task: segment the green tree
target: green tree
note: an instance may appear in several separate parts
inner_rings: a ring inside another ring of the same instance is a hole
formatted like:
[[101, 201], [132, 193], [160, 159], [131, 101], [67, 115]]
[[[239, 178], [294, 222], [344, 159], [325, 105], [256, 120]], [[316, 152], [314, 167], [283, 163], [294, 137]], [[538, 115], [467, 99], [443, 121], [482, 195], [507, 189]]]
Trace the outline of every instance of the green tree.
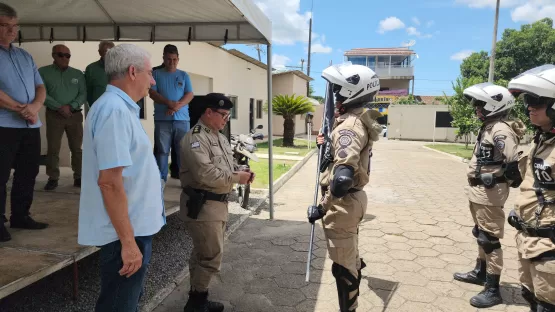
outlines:
[[310, 97], [316, 100], [321, 104], [324, 103], [325, 100], [324, 97], [320, 96], [312, 96]]
[[464, 89], [468, 88], [469, 86], [483, 82], [481, 78], [477, 77], [467, 78], [459, 77], [452, 84], [454, 92], [454, 95], [450, 97], [444, 96], [443, 102], [448, 105], [449, 111], [453, 119], [452, 126], [458, 128], [456, 134], [456, 139], [464, 138], [466, 149], [470, 141], [470, 133], [476, 133], [480, 127], [481, 123], [475, 116], [474, 109], [470, 103], [465, 97], [463, 93]]
[[[555, 63], [555, 29], [553, 29], [553, 20], [549, 18], [545, 18], [534, 23], [521, 26], [520, 30], [510, 29], [504, 30], [501, 40], [496, 44], [495, 75], [495, 79], [510, 80], [521, 73], [532, 68], [542, 65]], [[460, 68], [462, 77], [466, 78], [477, 77], [487, 80], [489, 69], [489, 57], [488, 52], [480, 51], [473, 54], [463, 61]]]
[[412, 95], [407, 95], [409, 96], [404, 96], [397, 98], [397, 99], [394, 103], [394, 104], [403, 105], [424, 105], [424, 103], [417, 101], [417, 99]]
[[[294, 146], [295, 126], [295, 116], [308, 113], [309, 112], [314, 112], [314, 106], [308, 101], [307, 97], [294, 95], [278, 95], [273, 98], [272, 103], [273, 114], [284, 117], [284, 122], [283, 126], [284, 130], [283, 137], [283, 146]], [[268, 106], [265, 104], [265, 111], [268, 112]]]

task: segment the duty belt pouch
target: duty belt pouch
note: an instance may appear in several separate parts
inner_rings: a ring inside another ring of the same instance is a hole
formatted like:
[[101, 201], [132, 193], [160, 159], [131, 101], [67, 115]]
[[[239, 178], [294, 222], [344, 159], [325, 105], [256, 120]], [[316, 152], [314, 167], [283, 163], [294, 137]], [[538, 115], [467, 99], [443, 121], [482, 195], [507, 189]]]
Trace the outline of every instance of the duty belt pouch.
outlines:
[[492, 173], [482, 173], [484, 174], [480, 174], [480, 179], [483, 183], [485, 188], [488, 189], [490, 189], [494, 187], [496, 183], [495, 178]]
[[195, 190], [189, 187], [185, 187], [187, 188], [184, 188], [185, 193], [189, 196], [189, 198], [186, 205], [187, 205], [188, 211], [187, 216], [192, 219], [197, 219], [202, 207], [206, 201], [205, 196], [203, 193], [196, 192]]

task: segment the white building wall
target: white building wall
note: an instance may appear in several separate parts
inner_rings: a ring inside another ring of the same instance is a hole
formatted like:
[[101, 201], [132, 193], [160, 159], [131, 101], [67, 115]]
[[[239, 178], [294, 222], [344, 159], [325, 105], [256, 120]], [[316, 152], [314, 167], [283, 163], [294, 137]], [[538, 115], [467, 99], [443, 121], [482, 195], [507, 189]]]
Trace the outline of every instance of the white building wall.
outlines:
[[[237, 119], [231, 119], [231, 133], [247, 133], [249, 129], [249, 98], [255, 98], [255, 110], [257, 99], [266, 101], [267, 95], [267, 77], [266, 70], [244, 60], [232, 55], [221, 49], [205, 43], [197, 43], [193, 42], [190, 46], [188, 43], [171, 43], [177, 46], [180, 54], [180, 60], [178, 68], [190, 73], [194, 93], [200, 95], [212, 92], [217, 92], [238, 97], [237, 110]], [[99, 59], [97, 42], [62, 42], [42, 43], [25, 43], [20, 46], [30, 53], [39, 67], [52, 63], [51, 50], [53, 45], [61, 43], [69, 47], [72, 55], [70, 66], [84, 71], [87, 65]], [[137, 42], [136, 44], [150, 52], [152, 56], [151, 61], [153, 66], [161, 65], [163, 49], [167, 42], [154, 43]], [[154, 131], [153, 110], [153, 101], [147, 97], [145, 111], [145, 118], [142, 122], [146, 132], [152, 140]], [[64, 138], [60, 155], [60, 166], [69, 166], [69, 149], [67, 145], [67, 139]], [[261, 131], [265, 136], [268, 134], [267, 115], [263, 112], [263, 119], [255, 119], [255, 124], [261, 124], [265, 127]], [[42, 148], [42, 154], [46, 154], [46, 145], [45, 126], [41, 128]], [[41, 112], [41, 119], [44, 123], [44, 112]]]

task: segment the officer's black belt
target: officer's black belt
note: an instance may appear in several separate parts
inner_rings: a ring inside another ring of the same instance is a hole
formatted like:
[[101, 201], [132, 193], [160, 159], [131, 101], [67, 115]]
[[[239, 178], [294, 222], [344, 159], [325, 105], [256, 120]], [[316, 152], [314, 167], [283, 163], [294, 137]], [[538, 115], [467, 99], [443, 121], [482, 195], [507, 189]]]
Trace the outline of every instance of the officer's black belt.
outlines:
[[533, 237], [537, 237], [555, 239], [555, 225], [550, 226], [546, 226], [537, 228], [528, 226], [526, 223], [522, 222], [518, 222], [520, 226], [520, 230], [527, 234], [528, 236]]
[[[354, 188], [352, 188], [348, 190], [348, 193], [355, 193], [361, 191], [361, 190]], [[322, 186], [322, 193], [323, 193], [327, 192], [328, 188], [327, 186]]]
[[[475, 186], [482, 185], [484, 184], [482, 180], [479, 178], [468, 178], [468, 182], [470, 186]], [[499, 176], [501, 177], [495, 177], [494, 181], [497, 183], [507, 183], [507, 181], [505, 177], [503, 176]]]
[[222, 194], [218, 194], [211, 192], [203, 190], [198, 189], [194, 189], [195, 192], [200, 193], [204, 195], [204, 199], [207, 200], [215, 201], [224, 202], [228, 201], [230, 193]]

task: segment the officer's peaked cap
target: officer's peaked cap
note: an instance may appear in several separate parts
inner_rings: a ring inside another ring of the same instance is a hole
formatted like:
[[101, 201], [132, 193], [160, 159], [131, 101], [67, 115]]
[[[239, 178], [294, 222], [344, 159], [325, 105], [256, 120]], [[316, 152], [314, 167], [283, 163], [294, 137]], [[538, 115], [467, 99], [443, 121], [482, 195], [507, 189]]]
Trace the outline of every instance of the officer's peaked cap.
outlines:
[[209, 108], [220, 109], [229, 110], [233, 107], [233, 103], [228, 97], [223, 94], [219, 93], [210, 93], [205, 96], [204, 100], [204, 109]]

